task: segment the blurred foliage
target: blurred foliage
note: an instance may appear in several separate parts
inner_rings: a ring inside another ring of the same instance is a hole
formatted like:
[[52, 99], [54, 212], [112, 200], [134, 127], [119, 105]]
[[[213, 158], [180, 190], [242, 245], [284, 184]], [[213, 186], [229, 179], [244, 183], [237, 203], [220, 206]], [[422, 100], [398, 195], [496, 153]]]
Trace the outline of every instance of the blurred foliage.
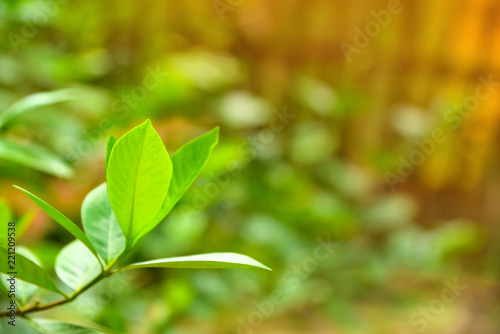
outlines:
[[[7, 133], [47, 147], [75, 169], [74, 178], [63, 180], [11, 162], [0, 160], [1, 195], [15, 218], [35, 207], [10, 185], [28, 186], [76, 221], [84, 195], [104, 180], [104, 148], [107, 135], [121, 135], [131, 126], [151, 117], [171, 154], [186, 141], [220, 124], [222, 138], [202, 176], [163, 224], [153, 231], [131, 256], [135, 260], [226, 250], [249, 254], [275, 269], [272, 274], [244, 270], [196, 272], [145, 269], [140, 277], [123, 275], [115, 284], [98, 285], [85, 297], [47, 316], [79, 323], [95, 322], [121, 333], [237, 333], [240, 319], [246, 319], [280, 287], [288, 288], [285, 298], [254, 332], [259, 333], [414, 333], [419, 328], [411, 325], [408, 317], [440, 296], [445, 280], [457, 277], [468, 289], [427, 328], [426, 333], [498, 333], [500, 255], [498, 127], [500, 96], [496, 83], [500, 66], [500, 5], [490, 0], [400, 2], [404, 9], [348, 62], [339, 47], [340, 42], [355, 44], [356, 30], [375, 20], [371, 12], [387, 9], [388, 1], [227, 1], [227, 11], [220, 11], [220, 2], [110, 1], [9, 0], [0, 3], [0, 110], [4, 111], [19, 100], [39, 93], [73, 89], [83, 93], [78, 99], [51, 105], [17, 116]], [[38, 210], [29, 230], [19, 243], [30, 247], [50, 271], [58, 249], [71, 240]], [[387, 172], [398, 174], [398, 167], [439, 127], [448, 138], [392, 191], [385, 178]], [[320, 239], [336, 241], [340, 247], [296, 286], [285, 282], [286, 273], [313, 255]], [[481, 84], [480, 78], [493, 78], [492, 93], [455, 126], [447, 120]]]

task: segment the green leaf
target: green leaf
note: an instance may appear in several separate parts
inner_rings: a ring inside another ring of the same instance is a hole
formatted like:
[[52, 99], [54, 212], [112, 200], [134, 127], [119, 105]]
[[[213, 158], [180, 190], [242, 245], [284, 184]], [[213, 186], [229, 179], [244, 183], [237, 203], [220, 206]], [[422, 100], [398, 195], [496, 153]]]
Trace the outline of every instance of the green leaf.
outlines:
[[36, 170], [44, 172], [62, 178], [70, 178], [73, 174], [73, 170], [65, 161], [55, 154], [44, 147], [34, 143], [25, 144], [21, 144], [10, 141], [4, 139], [0, 139], [0, 158], [26, 166]]
[[5, 247], [7, 246], [8, 224], [8, 223], [12, 221], [12, 214], [10, 208], [7, 203], [7, 202], [2, 199], [0, 199], [0, 245]]
[[[21, 305], [27, 305], [37, 292], [40, 289], [35, 285], [18, 280], [16, 283], [15, 294], [15, 298], [19, 303]], [[22, 255], [33, 262], [39, 266], [41, 266], [41, 262], [35, 254], [25, 247], [20, 246], [16, 248], [16, 253]], [[6, 280], [10, 277], [9, 275], [1, 274], [1, 286], [6, 288], [10, 288], [10, 283]]]
[[40, 319], [26, 318], [26, 319], [30, 326], [38, 331], [43, 334], [65, 334], [69, 333], [74, 334], [85, 334], [106, 333], [95, 328], [86, 327], [79, 325], [64, 323], [52, 320], [46, 319]]
[[180, 148], [172, 157], [173, 173], [167, 195], [163, 203], [160, 211], [152, 222], [146, 225], [137, 238], [139, 240], [147, 234], [163, 220], [191, 185], [198, 176], [206, 164], [214, 147], [218, 144], [219, 128], [217, 127], [212, 130], [192, 140]]
[[57, 274], [61, 281], [70, 287], [75, 291], [77, 291], [83, 288], [101, 273], [101, 268], [99, 263], [90, 251], [78, 240], [74, 240], [63, 248], [58, 255], [56, 259], [55, 268]]
[[269, 270], [271, 269], [257, 261], [245, 255], [234, 253], [210, 253], [208, 254], [203, 254], [179, 257], [159, 259], [155, 260], [132, 264], [122, 269], [123, 270], [148, 267], [161, 268], [182, 268], [205, 269], [239, 268], [259, 268]]
[[[35, 285], [42, 288], [65, 296], [57, 287], [48, 274], [39, 266], [25, 257], [20, 254], [16, 254], [15, 269], [16, 274], [16, 278]], [[0, 272], [9, 275], [12, 271], [7, 260], [8, 258], [8, 252], [6, 248], [0, 246], [0, 251], [2, 259], [0, 262]]]
[[45, 92], [33, 94], [23, 98], [16, 102], [7, 109], [0, 113], [0, 128], [1, 128], [15, 117], [21, 114], [32, 110], [41, 107], [71, 100], [76, 97], [74, 89], [65, 89], [48, 92]]
[[19, 241], [26, 232], [34, 220], [35, 216], [35, 211], [33, 210], [29, 210], [29, 211], [19, 218], [19, 219], [16, 223], [16, 237]]
[[88, 248], [91, 252], [97, 256], [97, 252], [87, 236], [84, 233], [81, 229], [65, 216], [57, 210], [44, 201], [39, 198], [33, 194], [24, 189], [14, 185], [15, 187], [24, 192], [42, 209], [51, 217], [63, 227], [76, 238], [84, 243]]
[[[0, 293], [1, 293], [5, 296], [9, 298], [9, 292], [7, 288], [5, 287], [8, 286], [5, 281], [5, 285], [4, 283], [4, 279], [0, 279], [3, 281], [0, 284]], [[3, 277], [3, 274], [2, 275]]]
[[106, 183], [103, 183], [89, 193], [86, 197], [82, 205], [82, 223], [86, 234], [96, 249], [98, 253], [105, 261], [108, 264], [117, 257], [125, 247], [125, 238], [111, 207], [108, 196]]
[[17, 221], [12, 220], [12, 216], [10, 210], [5, 202], [0, 199], [0, 245], [7, 247], [7, 242], [9, 229], [8, 222], [15, 222], [15, 237], [18, 242], [25, 233], [33, 221], [35, 214], [34, 210], [30, 210], [26, 213]]
[[110, 135], [108, 139], [106, 145], [106, 154], [105, 165], [105, 169], [106, 171], [109, 163], [109, 159], [111, 154], [112, 149], [117, 141], [117, 140], [114, 136]]
[[159, 211], [166, 196], [172, 175], [172, 163], [160, 137], [152, 127], [151, 122], [148, 120], [127, 133], [117, 141], [112, 150], [106, 174], [110, 202], [114, 212], [127, 241], [127, 249], [133, 247], [137, 241], [138, 234], [154, 219]]

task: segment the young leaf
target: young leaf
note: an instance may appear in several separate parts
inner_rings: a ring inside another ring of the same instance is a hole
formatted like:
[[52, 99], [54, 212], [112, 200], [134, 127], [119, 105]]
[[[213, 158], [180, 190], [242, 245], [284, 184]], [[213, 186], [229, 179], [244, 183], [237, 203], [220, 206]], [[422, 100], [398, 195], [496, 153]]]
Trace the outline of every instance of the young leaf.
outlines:
[[217, 127], [212, 130], [192, 140], [180, 148], [172, 157], [173, 173], [167, 195], [163, 203], [160, 211], [155, 218], [150, 223], [145, 225], [144, 229], [140, 233], [137, 240], [141, 239], [162, 221], [180, 199], [197, 177], [207, 162], [213, 149], [218, 142], [219, 128]]
[[58, 255], [56, 259], [55, 268], [57, 274], [61, 281], [70, 287], [75, 291], [79, 290], [83, 288], [101, 273], [101, 268], [99, 263], [89, 250], [78, 240], [74, 240], [63, 248]]
[[110, 135], [108, 139], [106, 145], [106, 154], [105, 165], [105, 169], [106, 171], [109, 163], [109, 159], [111, 154], [112, 149], [117, 141], [117, 140], [114, 136]]
[[96, 250], [88, 238], [81, 229], [65, 216], [57, 210], [44, 201], [39, 198], [33, 194], [24, 189], [14, 185], [15, 187], [24, 192], [42, 209], [51, 217], [69, 232], [76, 238], [82, 242], [91, 252], [97, 256], [97, 252]]
[[82, 207], [82, 223], [86, 234], [96, 249], [98, 253], [105, 261], [108, 264], [118, 256], [125, 247], [125, 238], [112, 210], [109, 200], [107, 190], [106, 183], [103, 183], [89, 193], [83, 202]]
[[106, 174], [110, 203], [126, 239], [128, 250], [135, 245], [138, 234], [158, 213], [166, 196], [172, 173], [172, 163], [161, 139], [152, 126], [148, 119], [147, 121], [131, 130], [118, 140], [112, 149]]
[[73, 174], [73, 169], [57, 155], [53, 153], [46, 148], [35, 143], [31, 143], [22, 145], [11, 141], [7, 141], [3, 139], [0, 139], [0, 158], [26, 166], [39, 171], [63, 178], [70, 178]]
[[[42, 288], [65, 296], [57, 287], [48, 274], [40, 267], [36, 264], [20, 254], [16, 254], [16, 258], [14, 272], [16, 272], [16, 279], [22, 280]], [[0, 245], [0, 255], [4, 260], [0, 261], [0, 272], [9, 275], [9, 273], [13, 271], [8, 262], [8, 250]]]
[[257, 261], [245, 255], [234, 253], [210, 253], [208, 254], [203, 254], [179, 257], [159, 259], [155, 260], [132, 264], [122, 269], [124, 270], [147, 267], [164, 268], [182, 268], [205, 269], [237, 268], [259, 268], [269, 270], [271, 269]]
[[[15, 298], [19, 303], [21, 305], [27, 305], [34, 295], [36, 294], [39, 289], [37, 286], [19, 280], [15, 282], [16, 285], [15, 290]], [[20, 246], [16, 248], [16, 253], [22, 255], [33, 262], [39, 266], [41, 266], [41, 262], [35, 254], [25, 247]], [[10, 287], [10, 282], [6, 280], [11, 276], [3, 274], [1, 274], [1, 286], [8, 288]]]
[[80, 325], [78, 325], [58, 322], [53, 320], [45, 319], [38, 319], [26, 318], [26, 319], [30, 326], [38, 331], [43, 334], [65, 334], [69, 333], [74, 334], [85, 334], [106, 333], [96, 328], [85, 327]]

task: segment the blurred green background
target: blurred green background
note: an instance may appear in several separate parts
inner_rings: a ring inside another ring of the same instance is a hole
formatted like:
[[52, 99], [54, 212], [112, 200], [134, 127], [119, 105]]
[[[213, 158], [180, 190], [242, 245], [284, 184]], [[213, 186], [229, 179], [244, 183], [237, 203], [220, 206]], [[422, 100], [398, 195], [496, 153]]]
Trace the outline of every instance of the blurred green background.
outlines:
[[[494, 0], [348, 1], [249, 0], [161, 1], [3, 0], [0, 4], [0, 120], [16, 101], [33, 110], [12, 117], [7, 126], [0, 126], [0, 198], [16, 219], [34, 209], [34, 221], [19, 243], [32, 249], [50, 272], [58, 250], [72, 239], [11, 184], [26, 187], [78, 222], [80, 206], [86, 194], [104, 180], [105, 139], [111, 134], [118, 136], [149, 117], [171, 153], [187, 141], [217, 125], [221, 127], [221, 139], [203, 173], [169, 217], [140, 246], [132, 256], [136, 260], [218, 251], [246, 253], [274, 269], [272, 273], [243, 270], [207, 271], [145, 269], [100, 284], [72, 304], [46, 312], [45, 316], [83, 324], [98, 324], [117, 333], [219, 334], [238, 333], [395, 333], [495, 334], [500, 332], [499, 164], [500, 68], [500, 4]], [[442, 291], [455, 281], [466, 287], [451, 303], [442, 298]], [[323, 260], [314, 256], [320, 240], [337, 243]], [[22, 146], [28, 153], [12, 157], [11, 145]], [[285, 292], [280, 303], [271, 302], [275, 291]], [[442, 142], [433, 140], [436, 129], [442, 132]], [[299, 267], [307, 274], [289, 274]], [[20, 324], [19, 333], [32, 333]], [[428, 316], [420, 314], [422, 308], [431, 310]]]

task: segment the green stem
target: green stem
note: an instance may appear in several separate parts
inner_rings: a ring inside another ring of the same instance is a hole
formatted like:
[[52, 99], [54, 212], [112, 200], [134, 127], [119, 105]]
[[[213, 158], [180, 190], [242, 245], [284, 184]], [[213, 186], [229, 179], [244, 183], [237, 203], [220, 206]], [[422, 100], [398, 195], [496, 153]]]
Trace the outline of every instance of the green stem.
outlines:
[[[23, 309], [17, 309], [16, 314], [22, 317], [26, 314], [31, 313], [43, 311], [62, 305], [69, 303], [76, 299], [80, 295], [84, 292], [92, 287], [102, 280], [113, 275], [120, 270], [113, 270], [116, 265], [130, 252], [130, 249], [125, 249], [118, 257], [113, 260], [104, 268], [100, 260], [98, 259], [101, 266], [101, 274], [95, 278], [84, 287], [78, 290], [74, 291], [71, 295], [67, 296], [63, 299], [58, 300], [50, 303], [44, 304], [40, 304], [37, 302], [34, 304]], [[10, 315], [8, 311], [3, 311], [5, 312], [0, 312], [0, 318], [5, 317], [9, 317]]]
[[[25, 314], [43, 311], [50, 309], [54, 307], [69, 303], [76, 299], [78, 296], [98, 283], [102, 280], [113, 275], [114, 273], [109, 266], [106, 270], [102, 271], [100, 275], [95, 278], [84, 287], [80, 289], [75, 291], [70, 295], [63, 299], [55, 301], [50, 303], [44, 304], [40, 304], [37, 302], [33, 305], [27, 307], [23, 309], [18, 309], [15, 314], [22, 317], [26, 315]], [[10, 316], [9, 312], [5, 311], [6, 312], [0, 312], [0, 318]]]

